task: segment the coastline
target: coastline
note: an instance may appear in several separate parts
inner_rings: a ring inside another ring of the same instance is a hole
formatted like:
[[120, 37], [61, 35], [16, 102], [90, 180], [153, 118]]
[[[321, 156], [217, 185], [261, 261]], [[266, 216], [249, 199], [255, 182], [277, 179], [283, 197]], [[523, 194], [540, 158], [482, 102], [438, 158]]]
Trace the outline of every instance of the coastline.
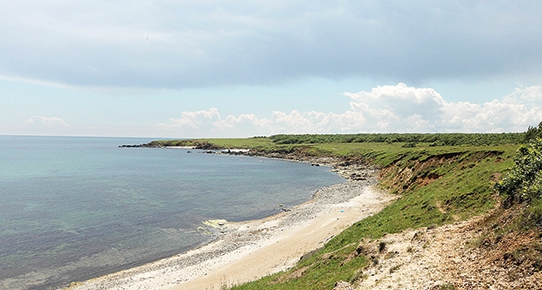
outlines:
[[[67, 289], [73, 290], [100, 289], [220, 289], [224, 286], [229, 286], [246, 282], [290, 268], [304, 255], [323, 246], [325, 242], [356, 222], [381, 210], [393, 197], [375, 189], [376, 179], [376, 170], [354, 168], [354, 165], [346, 168], [332, 170], [346, 177], [347, 181], [320, 189], [316, 192], [311, 200], [273, 216], [258, 220], [236, 223], [221, 222], [215, 226], [219, 237], [205, 246], [177, 255], [137, 267], [82, 282], [72, 283]], [[348, 180], [348, 175], [364, 176], [361, 180]]]

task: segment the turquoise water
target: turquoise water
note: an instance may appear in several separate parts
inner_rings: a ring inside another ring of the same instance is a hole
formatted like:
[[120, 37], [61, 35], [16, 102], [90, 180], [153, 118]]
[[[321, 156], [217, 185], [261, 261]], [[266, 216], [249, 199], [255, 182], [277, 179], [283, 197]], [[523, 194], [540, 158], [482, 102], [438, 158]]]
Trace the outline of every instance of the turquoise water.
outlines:
[[205, 154], [179, 149], [119, 148], [118, 145], [147, 143], [151, 139], [60, 137], [0, 136], [0, 289], [43, 289], [60, 286], [73, 281], [83, 280], [173, 255], [207, 242], [213, 237], [197, 229], [207, 219], [226, 219], [230, 221], [240, 221], [261, 218], [278, 212], [278, 204], [289, 206], [299, 204], [309, 199], [316, 189], [344, 181], [325, 167], [313, 167], [304, 163], [240, 156]]

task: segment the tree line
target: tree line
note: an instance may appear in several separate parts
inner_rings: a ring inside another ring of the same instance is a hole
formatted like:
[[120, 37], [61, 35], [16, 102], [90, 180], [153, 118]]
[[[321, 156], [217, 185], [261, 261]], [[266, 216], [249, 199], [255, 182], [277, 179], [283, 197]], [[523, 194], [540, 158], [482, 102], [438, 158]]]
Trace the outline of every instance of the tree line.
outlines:
[[424, 143], [430, 146], [447, 146], [470, 145], [476, 146], [491, 145], [518, 144], [525, 142], [528, 135], [533, 132], [521, 133], [384, 133], [336, 134], [296, 134], [298, 135], [283, 134], [273, 135], [269, 137], [275, 144], [304, 144], [327, 143], [407, 143], [411, 144]]

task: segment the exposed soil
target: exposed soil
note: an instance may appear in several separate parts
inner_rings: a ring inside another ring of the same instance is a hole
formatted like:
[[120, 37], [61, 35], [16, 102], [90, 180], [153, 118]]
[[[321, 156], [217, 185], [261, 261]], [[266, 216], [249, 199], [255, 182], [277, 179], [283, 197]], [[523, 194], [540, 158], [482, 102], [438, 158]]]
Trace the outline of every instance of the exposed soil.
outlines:
[[[535, 237], [532, 235], [508, 237], [489, 248], [480, 243], [480, 239], [485, 236], [485, 231], [480, 227], [484, 218], [480, 217], [467, 221], [430, 229], [424, 228], [386, 236], [379, 240], [363, 243], [359, 246], [371, 261], [371, 265], [366, 268], [360, 273], [362, 278], [356, 283], [348, 285], [353, 289], [542, 289], [542, 276], [540, 271], [533, 266], [533, 261], [524, 256], [522, 260], [515, 260], [510, 258], [510, 253], [520, 249], [533, 242]], [[346, 289], [345, 282], [341, 281], [335, 289]]]

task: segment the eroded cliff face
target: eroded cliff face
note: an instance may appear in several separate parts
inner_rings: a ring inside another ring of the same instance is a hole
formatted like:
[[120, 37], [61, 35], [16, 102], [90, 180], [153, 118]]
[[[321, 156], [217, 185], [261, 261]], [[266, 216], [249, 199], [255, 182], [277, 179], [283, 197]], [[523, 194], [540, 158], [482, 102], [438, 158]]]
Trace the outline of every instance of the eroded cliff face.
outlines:
[[[499, 157], [503, 152], [498, 151], [480, 151], [478, 152], [459, 152], [442, 154], [412, 159], [406, 158], [401, 158], [380, 170], [379, 177], [381, 186], [391, 193], [401, 194], [420, 187], [426, 186], [439, 179], [446, 174], [453, 170], [461, 171], [475, 167], [481, 161], [488, 158], [494, 158], [493, 162], [498, 163], [503, 159]], [[494, 177], [500, 174], [495, 172], [492, 176]]]
[[391, 165], [382, 169], [380, 172], [379, 177], [382, 187], [393, 193], [401, 194], [413, 189], [416, 186], [425, 186], [438, 179], [442, 176], [442, 173], [438, 172], [438, 168], [446, 164], [448, 165], [456, 162], [461, 153], [455, 153], [431, 157], [431, 158], [422, 161], [418, 160], [400, 160], [395, 162]]

